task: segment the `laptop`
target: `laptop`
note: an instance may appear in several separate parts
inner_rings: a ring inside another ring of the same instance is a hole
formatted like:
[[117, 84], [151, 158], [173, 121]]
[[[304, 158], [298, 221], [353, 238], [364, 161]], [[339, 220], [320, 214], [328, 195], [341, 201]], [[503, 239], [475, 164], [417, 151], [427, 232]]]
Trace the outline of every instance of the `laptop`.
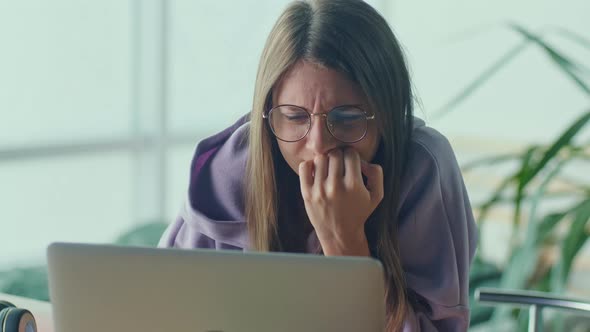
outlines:
[[49, 287], [55, 331], [62, 332], [160, 332], [167, 331], [182, 332], [276, 332], [347, 331], [383, 332], [385, 324], [385, 304], [383, 270], [381, 263], [371, 258], [343, 257], [325, 257], [317, 255], [277, 253], [261, 253], [204, 249], [189, 250], [67, 243], [53, 243], [47, 248]]

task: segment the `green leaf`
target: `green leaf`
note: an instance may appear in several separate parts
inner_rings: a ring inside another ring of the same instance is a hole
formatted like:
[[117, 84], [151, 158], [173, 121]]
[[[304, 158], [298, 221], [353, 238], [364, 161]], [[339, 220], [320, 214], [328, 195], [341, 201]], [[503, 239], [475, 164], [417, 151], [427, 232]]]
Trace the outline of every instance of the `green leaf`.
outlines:
[[569, 59], [556, 50], [547, 43], [541, 39], [541, 37], [531, 32], [519, 25], [514, 23], [508, 24], [512, 29], [521, 34], [530, 41], [535, 43], [543, 49], [563, 73], [571, 79], [572, 79], [577, 86], [588, 95], [590, 96], [590, 89], [572, 70], [573, 67], [579, 70], [580, 66], [572, 60]]
[[511, 289], [522, 289], [526, 288], [526, 282], [534, 270], [538, 259], [539, 253], [535, 246], [525, 245], [515, 248], [513, 251], [512, 258], [505, 269], [505, 272], [502, 278], [501, 285], [502, 288]]
[[[537, 263], [539, 254], [538, 247], [539, 243], [548, 235], [551, 229], [569, 213], [573, 210], [569, 209], [561, 213], [552, 214], [541, 221], [538, 225], [534, 217], [528, 222], [525, 240], [523, 244], [513, 249], [513, 254], [505, 270], [506, 271], [502, 278], [501, 287], [506, 288], [517, 289], [526, 288], [528, 280], [534, 271]], [[590, 215], [590, 198], [587, 201], [573, 208], [577, 216], [576, 220], [583, 219], [583, 225], [573, 227], [570, 234], [564, 242], [570, 244], [564, 248], [562, 258], [563, 266], [557, 271], [566, 273], [559, 273], [560, 280], [565, 280], [571, 266], [571, 262], [587, 237], [584, 231], [584, 227]], [[553, 169], [544, 180], [535, 195], [539, 196], [543, 195], [546, 187], [559, 172], [560, 168], [569, 160], [561, 160]], [[500, 311], [498, 315], [503, 314]]]
[[574, 258], [585, 242], [588, 238], [589, 235], [586, 230], [586, 226], [590, 218], [590, 198], [589, 198], [579, 206], [576, 210], [573, 221], [568, 232], [568, 233], [563, 242], [562, 253], [563, 271], [562, 271], [564, 280], [567, 280]]
[[[561, 36], [566, 38], [590, 50], [590, 40], [587, 39], [581, 35], [565, 28], [558, 28], [554, 29], [551, 29], [556, 32]], [[581, 64], [578, 64], [582, 70], [588, 73], [590, 73], [590, 68], [586, 67]]]
[[507, 154], [502, 154], [489, 157], [486, 157], [469, 162], [464, 164], [461, 168], [463, 172], [467, 172], [474, 168], [484, 166], [492, 166], [501, 163], [514, 160], [520, 158], [520, 153], [511, 153]]
[[480, 257], [479, 259], [475, 259], [473, 263], [470, 268], [469, 274], [470, 284], [471, 287], [474, 288], [482, 282], [487, 280], [494, 279], [499, 279], [502, 274], [502, 270], [500, 269], [494, 264], [485, 260]]
[[157, 222], [142, 224], [131, 229], [122, 234], [115, 240], [115, 244], [119, 245], [134, 246], [142, 246], [155, 247], [167, 227], [167, 223]]
[[[535, 270], [538, 261], [539, 253], [538, 246], [541, 226], [537, 223], [535, 215], [536, 206], [540, 199], [544, 194], [548, 185], [557, 174], [567, 160], [562, 160], [559, 164], [555, 166], [541, 184], [533, 196], [532, 200], [531, 217], [528, 222], [524, 242], [517, 246], [513, 238], [511, 250], [512, 254], [508, 262], [501, 280], [501, 288], [512, 289], [523, 289], [529, 286], [527, 283]], [[529, 148], [523, 156], [522, 165], [517, 177], [519, 187], [518, 191], [523, 192], [526, 185], [522, 182], [530, 167], [531, 161], [535, 153], [535, 148]], [[523, 195], [518, 195], [514, 202], [515, 208], [515, 223], [513, 227], [518, 223], [519, 207], [522, 202]], [[509, 310], [498, 310], [493, 319], [498, 320], [508, 314]], [[543, 224], [544, 230], [547, 231], [547, 226], [557, 222], [560, 219], [552, 218], [549, 224]]]
[[527, 177], [532, 167], [532, 159], [537, 151], [539, 147], [533, 146], [528, 148], [521, 159], [522, 160], [520, 169], [516, 176], [517, 186], [517, 191], [513, 203], [514, 207], [513, 226], [512, 234], [514, 237], [516, 228], [520, 225], [521, 208], [524, 195], [525, 189], [528, 183]]
[[568, 127], [566, 131], [552, 144], [535, 167], [531, 169], [531, 171], [527, 173], [526, 177], [523, 181], [527, 183], [535, 177], [547, 164], [550, 161], [556, 156], [561, 149], [571, 146], [570, 143], [572, 140], [590, 120], [590, 110], [586, 111]]
[[442, 107], [438, 110], [434, 112], [433, 118], [438, 118], [450, 111], [464, 100], [471, 95], [485, 83], [495, 75], [498, 71], [504, 67], [525, 49], [530, 43], [526, 40], [516, 45], [503, 55], [495, 62], [483, 72], [465, 88]]
[[488, 212], [496, 203], [500, 202], [502, 198], [502, 194], [507, 187], [515, 181], [515, 176], [513, 175], [505, 178], [503, 180], [494, 191], [489, 199], [479, 207], [479, 212], [478, 221], [483, 222], [486, 217]]
[[[535, 269], [539, 254], [538, 250], [533, 246], [523, 246], [514, 249], [512, 256], [505, 268], [501, 279], [499, 288], [508, 289], [525, 289], [527, 280], [534, 270]], [[505, 308], [499, 307], [494, 313], [493, 320], [496, 322], [503, 320], [506, 316], [510, 314], [510, 308]]]
[[[548, 192], [538, 199], [541, 201], [551, 199], [577, 198], [581, 195], [590, 195], [590, 188], [577, 188], [578, 191], [551, 192]], [[514, 200], [514, 196], [502, 195], [496, 203], [497, 204], [501, 204], [512, 203]], [[531, 201], [534, 199], [533, 195], [525, 194], [523, 197], [523, 202]], [[473, 206], [481, 206], [485, 203], [474, 203]]]
[[514, 177], [512, 176], [504, 179], [501, 184], [497, 187], [495, 191], [492, 195], [490, 199], [480, 206], [479, 209], [478, 221], [479, 227], [477, 228], [478, 234], [479, 246], [481, 252], [484, 245], [482, 245], [483, 241], [483, 237], [481, 235], [481, 231], [483, 228], [484, 222], [488, 212], [491, 208], [501, 200], [504, 190], [514, 181]]
[[[551, 192], [545, 193], [541, 198], [540, 196], [539, 201], [543, 201], [553, 199], [560, 199], [558, 200], [579, 198], [581, 196], [590, 196], [590, 192], [574, 192], [570, 191], [570, 192], [565, 191], [563, 192]], [[503, 195], [496, 201], [496, 205], [508, 205], [514, 201], [514, 196]], [[531, 195], [527, 195], [522, 198], [523, 202], [530, 202], [535, 198]], [[482, 206], [484, 203], [473, 203], [473, 206]]]
[[589, 235], [585, 229], [587, 223], [590, 218], [590, 198], [587, 198], [575, 207], [570, 213], [575, 217], [565, 237], [562, 242], [561, 247], [560, 258], [552, 269], [550, 283], [552, 292], [560, 293], [564, 290], [570, 271], [573, 260]]
[[47, 270], [46, 266], [33, 266], [31, 267], [20, 267], [11, 269], [0, 273], [0, 293], [10, 294], [45, 301], [49, 301], [48, 281]]
[[547, 215], [539, 222], [536, 243], [537, 246], [542, 244], [547, 238], [553, 230], [556, 225], [571, 211], [568, 210], [563, 212], [554, 213]]
[[552, 29], [561, 35], [573, 41], [590, 50], [590, 40], [587, 39], [581, 35], [568, 29], [559, 27], [555, 29]]
[[[528, 223], [529, 227], [527, 235], [527, 238], [529, 245], [535, 245], [541, 242], [540, 237], [544, 239], [546, 235], [540, 233], [540, 225], [537, 220], [537, 211], [539, 203], [546, 194], [547, 187], [560, 172], [565, 164], [572, 159], [561, 159], [545, 177], [542, 182], [535, 191], [531, 198], [531, 203]], [[548, 224], [543, 225], [545, 231]]]
[[487, 215], [488, 211], [495, 205], [503, 200], [503, 192], [513, 183], [517, 183], [519, 190], [514, 200], [515, 203], [521, 202], [525, 197], [525, 187], [538, 173], [546, 167], [548, 163], [558, 155], [558, 152], [567, 147], [571, 147], [570, 143], [572, 140], [590, 120], [590, 111], [587, 111], [572, 124], [571, 124], [561, 136], [548, 148], [540, 159], [536, 164], [530, 165], [533, 159], [534, 153], [541, 149], [537, 146], [532, 146], [528, 148], [521, 158], [522, 159], [521, 168], [516, 174], [506, 177], [493, 193], [490, 199], [480, 206], [480, 211], [478, 221], [480, 224], [480, 229]]
[[487, 305], [478, 303], [474, 297], [475, 290], [482, 287], [498, 287], [500, 279], [502, 275], [502, 271], [494, 264], [480, 258], [475, 259], [470, 269], [469, 274], [470, 296], [470, 326], [473, 326], [487, 322], [491, 317], [494, 311], [494, 308]]
[[[455, 96], [443, 106], [434, 112], [433, 119], [439, 118], [450, 111], [470, 96], [495, 75], [501, 69], [518, 56], [531, 42], [536, 44], [544, 50], [555, 65], [581, 89], [585, 94], [590, 95], [590, 87], [573, 71], [590, 71], [585, 66], [567, 57], [546, 42], [537, 34], [531, 32], [517, 24], [512, 23], [508, 26], [513, 30], [525, 37], [525, 40], [519, 43], [510, 49], [494, 62]], [[581, 36], [564, 29], [559, 33], [573, 40], [588, 48], [588, 41]]]

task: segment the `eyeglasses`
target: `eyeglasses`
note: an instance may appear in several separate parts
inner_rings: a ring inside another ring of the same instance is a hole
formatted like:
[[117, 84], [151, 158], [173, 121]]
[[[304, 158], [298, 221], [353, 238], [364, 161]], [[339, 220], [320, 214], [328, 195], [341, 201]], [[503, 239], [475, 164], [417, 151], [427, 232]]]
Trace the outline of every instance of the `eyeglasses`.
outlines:
[[367, 135], [368, 121], [374, 119], [376, 115], [369, 115], [357, 105], [348, 105], [336, 107], [326, 113], [312, 113], [302, 107], [291, 105], [280, 105], [271, 109], [267, 112], [263, 114], [263, 118], [267, 119], [274, 135], [280, 140], [287, 142], [295, 142], [304, 138], [309, 132], [311, 128], [312, 116], [322, 116], [326, 118], [326, 126], [331, 135], [338, 140], [345, 143], [354, 143], [363, 139]]

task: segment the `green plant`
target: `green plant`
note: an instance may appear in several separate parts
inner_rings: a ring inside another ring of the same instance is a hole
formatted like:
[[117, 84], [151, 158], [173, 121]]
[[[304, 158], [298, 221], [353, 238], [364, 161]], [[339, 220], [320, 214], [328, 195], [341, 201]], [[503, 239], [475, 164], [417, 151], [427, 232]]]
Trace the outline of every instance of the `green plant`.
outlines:
[[[0, 293], [5, 293], [45, 301], [49, 301], [47, 266], [38, 266], [14, 268], [4, 271], [0, 271]], [[135, 226], [117, 237], [113, 244], [124, 246], [140, 246], [155, 247], [168, 224], [161, 222], [152, 222]]]
[[113, 243], [117, 245], [130, 246], [142, 246], [153, 247], [157, 246], [158, 242], [165, 230], [167, 226], [167, 224], [163, 222], [153, 222], [149, 223], [141, 224], [125, 232], [118, 237]]
[[[531, 144], [518, 153], [492, 156], [461, 166], [464, 172], [469, 172], [477, 168], [495, 167], [508, 162], [517, 162], [519, 166], [516, 171], [504, 177], [488, 199], [474, 206], [480, 211], [477, 220], [481, 231], [489, 211], [501, 205], [508, 205], [512, 211], [512, 233], [507, 265], [500, 267], [486, 261], [480, 247], [470, 274], [472, 293], [475, 288], [489, 286], [511, 289], [533, 289], [561, 294], [565, 289], [574, 259], [590, 235], [590, 184], [566, 178], [565, 166], [574, 162], [581, 163], [590, 163], [590, 141], [580, 142], [579, 135], [590, 121], [590, 89], [587, 81], [590, 77], [590, 70], [583, 64], [564, 54], [548, 43], [544, 34], [536, 34], [516, 24], [508, 24], [509, 28], [523, 37], [520, 43], [508, 51], [454, 97], [438, 112], [439, 116], [451, 111], [477, 90], [483, 87], [487, 81], [530, 46], [537, 46], [548, 56], [549, 62], [557, 67], [589, 101], [589, 108], [581, 112], [578, 118], [549, 144]], [[480, 324], [494, 318], [503, 318], [510, 314], [518, 319], [520, 328], [526, 325], [527, 311], [481, 307], [472, 302], [472, 325]], [[539, 213], [539, 206], [544, 202], [556, 197], [566, 197], [573, 203], [558, 210], [543, 214]], [[566, 29], [552, 29], [545, 32], [555, 34], [562, 38], [567, 38], [590, 50], [590, 41]], [[542, 253], [557, 249], [559, 258], [554, 261], [544, 261]], [[569, 184], [565, 190], [557, 191], [551, 187], [558, 181]], [[525, 224], [523, 220], [525, 209], [528, 216]]]

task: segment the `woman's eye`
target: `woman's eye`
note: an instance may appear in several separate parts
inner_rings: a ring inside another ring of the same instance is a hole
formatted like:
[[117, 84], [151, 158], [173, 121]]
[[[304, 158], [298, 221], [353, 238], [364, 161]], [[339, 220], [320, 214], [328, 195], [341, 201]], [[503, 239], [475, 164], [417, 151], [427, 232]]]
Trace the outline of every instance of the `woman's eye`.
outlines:
[[332, 117], [334, 118], [331, 120], [337, 123], [344, 123], [342, 124], [350, 123], [358, 121], [362, 119], [362, 115], [356, 114], [338, 114]]
[[304, 115], [285, 115], [286, 118], [291, 121], [297, 121], [306, 120], [307, 117]]

